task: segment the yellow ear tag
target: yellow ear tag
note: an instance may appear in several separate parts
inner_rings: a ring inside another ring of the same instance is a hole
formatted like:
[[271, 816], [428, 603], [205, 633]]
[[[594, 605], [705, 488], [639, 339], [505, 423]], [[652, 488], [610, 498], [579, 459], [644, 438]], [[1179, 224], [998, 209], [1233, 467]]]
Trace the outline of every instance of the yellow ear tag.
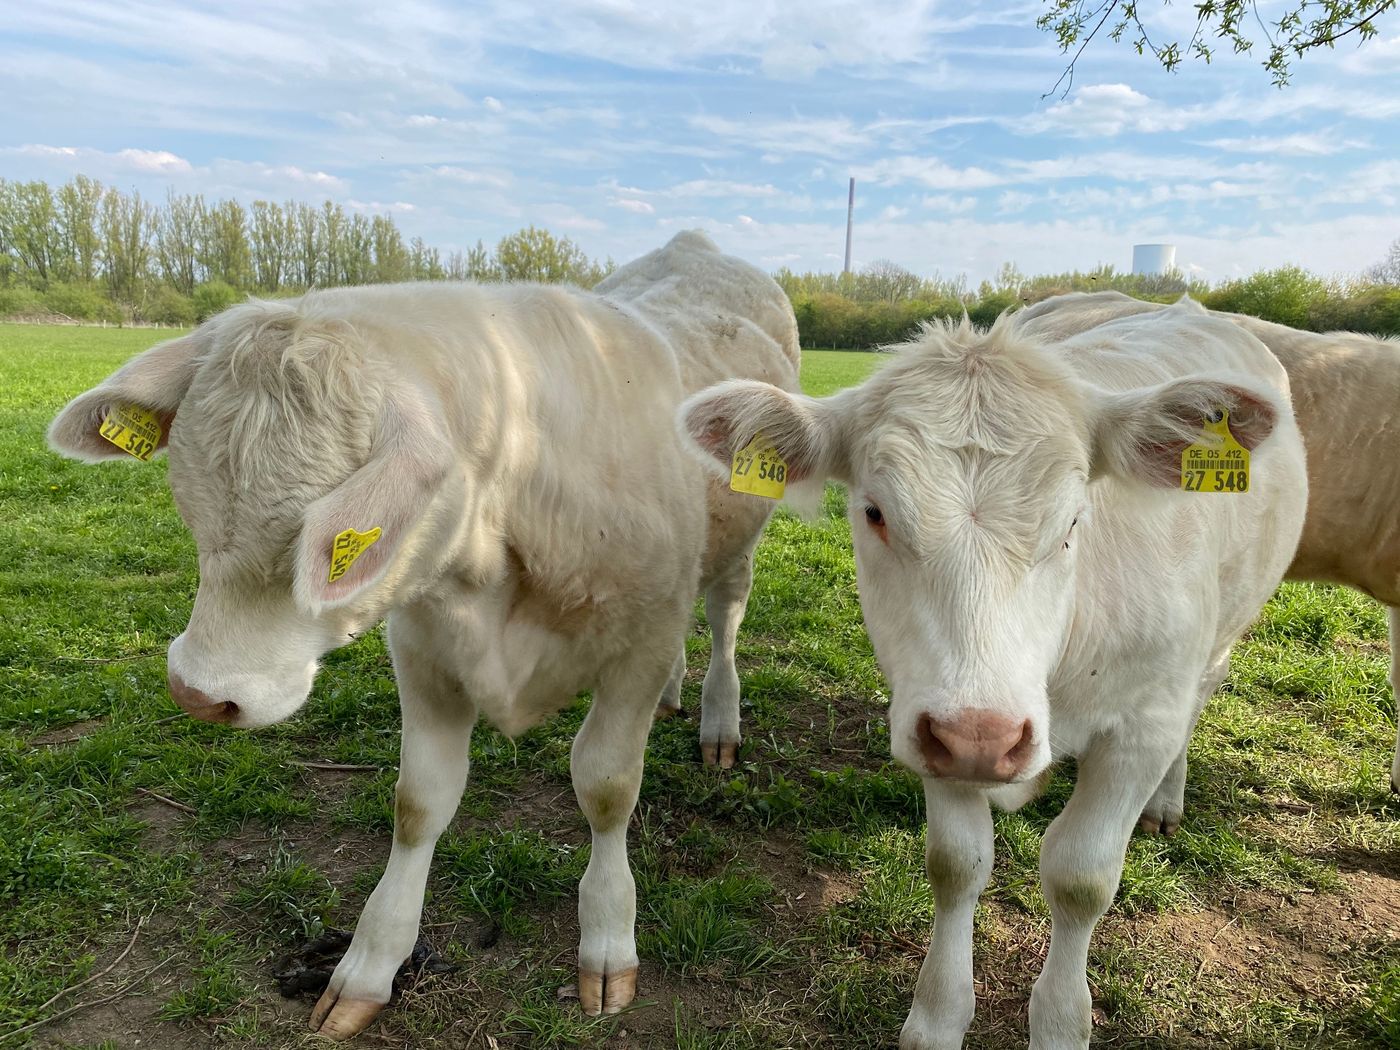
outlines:
[[158, 446], [162, 436], [162, 427], [156, 413], [135, 404], [118, 404], [110, 407], [99, 430], [102, 437], [112, 444], [143, 462], [149, 460]]
[[731, 468], [731, 490], [779, 500], [784, 496], [788, 468], [786, 462], [760, 431], [753, 438], [749, 444], [735, 452]]
[[1248, 491], [1250, 453], [1235, 440], [1228, 427], [1228, 412], [1222, 408], [1219, 412], [1219, 419], [1204, 423], [1200, 442], [1189, 446], [1182, 452], [1181, 473], [1181, 488], [1186, 491], [1242, 493]]
[[359, 557], [382, 536], [381, 527], [375, 527], [366, 532], [362, 533], [352, 529], [348, 529], [338, 534], [333, 541], [328, 582], [333, 583], [342, 577]]

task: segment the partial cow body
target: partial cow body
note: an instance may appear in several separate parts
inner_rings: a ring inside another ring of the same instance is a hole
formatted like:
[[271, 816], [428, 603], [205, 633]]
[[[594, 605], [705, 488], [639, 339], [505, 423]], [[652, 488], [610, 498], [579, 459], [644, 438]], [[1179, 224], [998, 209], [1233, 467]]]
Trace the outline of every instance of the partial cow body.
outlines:
[[[967, 326], [931, 326], [866, 383], [823, 400], [804, 398], [749, 382], [730, 382], [694, 396], [681, 408], [685, 427], [715, 468], [760, 430], [788, 460], [791, 476], [832, 477], [847, 483], [861, 603], [878, 659], [892, 687], [889, 717], [892, 755], [923, 778], [928, 816], [927, 869], [936, 901], [936, 925], [900, 1044], [906, 1048], [959, 1048], [975, 1010], [971, 954], [974, 906], [991, 873], [993, 837], [988, 801], [1015, 806], [1033, 796], [1049, 763], [1071, 755], [1079, 760], [1075, 793], [1042, 842], [1040, 879], [1054, 918], [1050, 952], [1030, 1000], [1031, 1044], [1039, 1050], [1087, 1047], [1092, 1013], [1085, 972], [1091, 930], [1114, 898], [1131, 829], [1180, 753], [1200, 709], [1223, 673], [1230, 648], [1276, 587], [1297, 543], [1307, 491], [1302, 445], [1288, 408], [1288, 378], [1262, 343], [1189, 303], [1160, 314], [1108, 323], [1084, 336], [1055, 343], [1029, 338], [1007, 318], [985, 333]], [[1183, 452], [1222, 411], [1237, 442], [1254, 453], [1249, 491], [1235, 495], [1179, 492]]]
[[[1288, 372], [1295, 414], [1308, 451], [1309, 500], [1302, 538], [1286, 576], [1291, 579], [1339, 583], [1361, 590], [1389, 607], [1392, 689], [1400, 682], [1400, 505], [1400, 471], [1388, 468], [1400, 459], [1400, 343], [1350, 332], [1309, 333], [1244, 315], [1220, 313], [1264, 343]], [[1115, 292], [1066, 294], [1039, 302], [1016, 315], [1018, 327], [1039, 337], [1057, 339], [1075, 336], [1108, 321], [1160, 311], [1166, 308]], [[1145, 828], [1174, 831], [1181, 818], [1181, 799], [1177, 794], [1143, 815]], [[1391, 788], [1400, 792], [1400, 731], [1391, 769]]]
[[[82, 459], [121, 456], [98, 432], [112, 405], [134, 405], [155, 414], [169, 440], [171, 490], [199, 546], [201, 581], [188, 629], [170, 645], [171, 694], [194, 716], [243, 727], [286, 719], [307, 699], [320, 657], [385, 616], [404, 720], [393, 850], [346, 954], [312, 1016], [312, 1028], [341, 1039], [361, 1030], [388, 1000], [394, 973], [415, 942], [433, 846], [453, 815], [466, 782], [471, 731], [480, 716], [512, 735], [530, 727], [591, 687], [595, 697], [571, 752], [575, 791], [593, 832], [591, 860], [580, 884], [579, 988], [586, 1012], [617, 1011], [632, 999], [636, 987], [635, 892], [626, 853], [626, 827], [638, 795], [645, 742], [659, 700], [677, 706], [684, 637], [703, 580], [716, 641], [702, 700], [721, 717], [701, 729], [708, 756], [732, 762], [738, 736], [734, 640], [751, 581], [750, 555], [772, 507], [720, 494], [682, 449], [672, 419], [687, 390], [725, 377], [748, 376], [797, 389], [796, 327], [785, 297], [772, 280], [692, 231], [612, 275], [600, 295], [563, 287], [430, 284], [339, 289], [233, 308], [184, 338], [156, 347], [68, 406], [50, 430], [54, 447]], [[348, 530], [361, 534], [357, 559], [331, 561]]]

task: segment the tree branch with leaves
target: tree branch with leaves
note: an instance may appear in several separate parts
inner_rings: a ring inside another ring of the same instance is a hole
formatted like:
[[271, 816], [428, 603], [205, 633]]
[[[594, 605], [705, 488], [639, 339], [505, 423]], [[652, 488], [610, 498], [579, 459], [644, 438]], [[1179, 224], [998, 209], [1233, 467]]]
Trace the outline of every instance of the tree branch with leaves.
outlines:
[[1263, 66], [1276, 86], [1284, 87], [1292, 76], [1292, 64], [1317, 47], [1330, 47], [1350, 36], [1360, 45], [1378, 35], [1377, 19], [1396, 8], [1397, 0], [1293, 0], [1270, 22], [1254, 0], [1202, 0], [1193, 5], [1197, 22], [1190, 38], [1184, 41], [1155, 39], [1142, 18], [1144, 9], [1138, 0], [1046, 0], [1046, 10], [1037, 18], [1037, 27], [1053, 35], [1064, 53], [1073, 53], [1068, 65], [1048, 94], [1066, 95], [1072, 87], [1076, 65], [1087, 47], [1103, 34], [1116, 43], [1126, 39], [1139, 55], [1150, 54], [1168, 71], [1176, 71], [1186, 57], [1211, 62], [1219, 48], [1227, 47], [1234, 53], [1252, 54], [1262, 39]]

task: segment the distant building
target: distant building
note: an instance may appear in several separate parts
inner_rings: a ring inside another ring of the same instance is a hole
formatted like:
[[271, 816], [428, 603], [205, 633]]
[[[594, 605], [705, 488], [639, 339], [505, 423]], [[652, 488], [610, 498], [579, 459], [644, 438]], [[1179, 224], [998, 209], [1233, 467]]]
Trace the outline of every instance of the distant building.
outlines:
[[1162, 244], [1139, 244], [1133, 246], [1132, 272], [1136, 275], [1151, 276], [1165, 275], [1175, 270], [1175, 258], [1176, 246], [1172, 244]]

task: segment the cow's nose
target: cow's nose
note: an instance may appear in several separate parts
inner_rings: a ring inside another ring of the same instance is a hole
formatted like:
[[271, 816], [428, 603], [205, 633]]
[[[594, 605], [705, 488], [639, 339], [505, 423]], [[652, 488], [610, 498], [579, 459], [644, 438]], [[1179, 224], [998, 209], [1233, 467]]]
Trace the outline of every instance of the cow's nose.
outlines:
[[168, 674], [168, 686], [172, 697], [183, 711], [197, 719], [218, 723], [228, 723], [234, 721], [238, 714], [238, 705], [230, 701], [216, 701], [201, 691], [189, 685], [171, 670]]
[[1034, 751], [1033, 730], [1031, 720], [1015, 718], [985, 710], [969, 709], [950, 719], [937, 719], [927, 712], [920, 715], [916, 723], [916, 737], [926, 769], [932, 776], [983, 782], [1010, 782], [1023, 772]]

